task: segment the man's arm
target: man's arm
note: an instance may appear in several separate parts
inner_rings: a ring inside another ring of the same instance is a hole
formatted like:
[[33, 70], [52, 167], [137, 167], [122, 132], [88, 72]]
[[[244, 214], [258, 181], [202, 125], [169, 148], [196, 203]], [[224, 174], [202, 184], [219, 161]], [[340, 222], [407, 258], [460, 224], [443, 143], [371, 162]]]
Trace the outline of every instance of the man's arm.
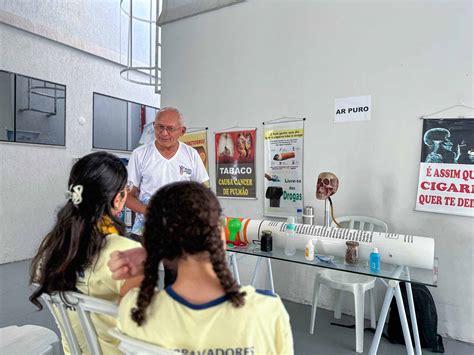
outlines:
[[146, 210], [146, 204], [145, 206], [142, 202], [141, 203], [137, 197], [139, 193], [139, 189], [137, 187], [133, 186], [129, 193], [128, 193], [126, 201], [126, 207], [137, 213], [144, 214]]

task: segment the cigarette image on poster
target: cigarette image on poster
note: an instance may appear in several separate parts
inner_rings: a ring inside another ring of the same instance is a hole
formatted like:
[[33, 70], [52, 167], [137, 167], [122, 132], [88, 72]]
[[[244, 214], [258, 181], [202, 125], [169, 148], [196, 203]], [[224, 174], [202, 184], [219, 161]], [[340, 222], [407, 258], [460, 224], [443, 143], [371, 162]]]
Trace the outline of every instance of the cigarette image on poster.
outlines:
[[300, 166], [301, 162], [301, 156], [298, 147], [286, 140], [279, 141], [275, 140], [270, 146], [270, 153], [269, 153], [272, 158], [270, 165], [274, 169], [296, 167]]
[[450, 214], [474, 217], [474, 186], [472, 182], [474, 178], [474, 118], [448, 119], [425, 119], [423, 126], [422, 145], [420, 163], [420, 170], [416, 205], [415, 209], [421, 211]]
[[256, 198], [255, 171], [255, 155], [256, 129], [251, 130], [222, 132], [215, 134], [216, 157], [216, 195], [219, 197], [236, 198]]
[[[289, 159], [294, 159], [296, 155], [294, 151], [286, 152], [288, 151], [283, 151], [283, 152], [276, 154], [275, 155], [273, 159], [273, 160], [278, 161], [283, 161]], [[291, 162], [294, 164], [294, 161]]]
[[423, 143], [421, 161], [428, 163], [441, 163], [464, 164], [474, 164], [474, 125], [473, 127], [470, 119], [450, 119], [448, 120], [425, 120], [425, 124], [423, 136]]

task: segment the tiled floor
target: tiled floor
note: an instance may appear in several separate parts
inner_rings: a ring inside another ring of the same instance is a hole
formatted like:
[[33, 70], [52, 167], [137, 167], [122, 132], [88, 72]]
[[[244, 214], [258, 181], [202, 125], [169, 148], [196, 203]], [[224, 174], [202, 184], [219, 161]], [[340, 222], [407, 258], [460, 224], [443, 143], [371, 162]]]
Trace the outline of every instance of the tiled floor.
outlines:
[[[285, 301], [285, 305], [290, 315], [295, 345], [295, 354], [299, 355], [322, 354], [334, 355], [355, 354], [355, 338], [354, 330], [330, 325], [333, 320], [331, 311], [319, 309], [318, 311], [315, 334], [311, 336], [308, 332], [310, 312], [310, 306], [298, 304], [293, 302]], [[44, 326], [58, 332], [55, 322], [47, 310], [39, 311], [27, 300], [31, 292], [28, 285], [28, 273], [29, 261], [24, 261], [0, 265], [0, 327], [11, 325], [20, 325], [31, 324]], [[445, 353], [455, 355], [469, 355], [474, 354], [474, 345], [461, 342], [450, 339], [444, 339]], [[405, 347], [401, 345], [394, 345], [382, 338], [378, 354], [406, 354]], [[364, 340], [364, 354], [368, 351], [374, 333], [366, 330]], [[353, 324], [353, 318], [344, 315], [341, 323]], [[424, 354], [431, 353], [424, 350]]]

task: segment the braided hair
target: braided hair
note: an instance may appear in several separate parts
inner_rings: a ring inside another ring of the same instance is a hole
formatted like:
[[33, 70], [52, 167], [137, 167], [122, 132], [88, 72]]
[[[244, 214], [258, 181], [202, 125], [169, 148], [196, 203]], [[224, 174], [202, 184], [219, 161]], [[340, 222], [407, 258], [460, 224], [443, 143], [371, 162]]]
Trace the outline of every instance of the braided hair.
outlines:
[[132, 318], [138, 325], [142, 325], [145, 320], [145, 311], [151, 302], [155, 288], [158, 283], [158, 264], [165, 259], [170, 260], [178, 259], [186, 256], [207, 253], [214, 270], [227, 297], [234, 307], [243, 306], [245, 293], [240, 291], [240, 287], [233, 278], [227, 266], [225, 255], [224, 242], [221, 238], [220, 220], [221, 208], [215, 195], [207, 188], [201, 184], [194, 182], [177, 182], [163, 187], [153, 196], [148, 205], [144, 234], [144, 246], [148, 255], [144, 267], [144, 278], [142, 282], [136, 304], [131, 313]]

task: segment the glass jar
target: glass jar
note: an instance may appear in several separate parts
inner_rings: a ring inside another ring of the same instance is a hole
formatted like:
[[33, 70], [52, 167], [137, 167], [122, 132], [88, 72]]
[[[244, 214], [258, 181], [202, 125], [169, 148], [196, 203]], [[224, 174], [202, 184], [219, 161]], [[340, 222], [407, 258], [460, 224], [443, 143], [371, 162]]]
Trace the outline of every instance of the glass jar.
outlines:
[[348, 264], [357, 264], [359, 260], [359, 253], [358, 251], [359, 243], [355, 241], [347, 241], [346, 244], [347, 250], [346, 248], [345, 261]]
[[261, 250], [267, 252], [273, 251], [272, 250], [272, 232], [268, 230], [264, 230], [263, 232], [262, 230], [261, 243]]

